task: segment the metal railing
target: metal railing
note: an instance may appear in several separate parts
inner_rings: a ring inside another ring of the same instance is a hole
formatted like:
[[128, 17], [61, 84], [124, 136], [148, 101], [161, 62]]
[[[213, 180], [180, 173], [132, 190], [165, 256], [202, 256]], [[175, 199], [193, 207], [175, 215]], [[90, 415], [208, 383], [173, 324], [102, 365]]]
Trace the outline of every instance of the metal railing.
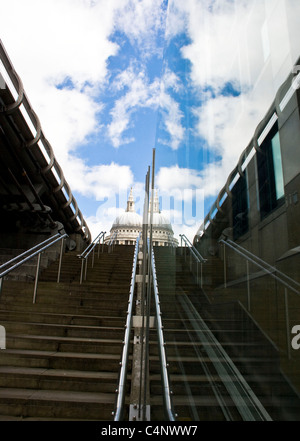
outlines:
[[35, 277], [34, 289], [33, 298], [33, 303], [37, 302], [36, 301], [37, 291], [41, 259], [41, 254], [56, 243], [62, 240], [61, 244], [59, 262], [57, 280], [59, 284], [61, 271], [64, 240], [68, 235], [66, 233], [64, 234], [57, 233], [57, 234], [26, 251], [17, 256], [5, 263], [0, 266], [0, 293], [1, 293], [3, 284], [3, 280], [5, 276], [9, 274], [11, 271], [15, 270], [36, 256], [38, 256]]
[[94, 260], [95, 248], [98, 243], [98, 257], [99, 259], [100, 249], [101, 238], [102, 240], [102, 252], [103, 250], [104, 239], [106, 232], [100, 232], [96, 238], [93, 241], [78, 257], [82, 261], [81, 266], [80, 280], [80, 284], [82, 284], [83, 280], [83, 276], [85, 281], [87, 277], [87, 275], [88, 259], [90, 254], [92, 253], [92, 269], [94, 266]]
[[110, 238], [108, 244], [108, 253], [113, 252], [114, 247], [116, 244], [117, 237], [118, 235], [116, 231], [115, 231], [111, 237]]
[[[187, 258], [186, 251], [187, 248], [189, 250], [190, 260], [190, 271], [195, 275], [197, 282], [199, 286], [203, 287], [203, 264], [207, 262], [207, 261], [199, 252], [195, 247], [184, 234], [180, 234], [181, 240], [181, 245], [182, 251], [184, 247], [185, 259]], [[199, 268], [199, 263], [200, 265], [200, 271]], [[183, 244], [184, 242], [184, 246], [183, 248]]]
[[174, 414], [172, 401], [171, 398], [171, 392], [169, 382], [168, 366], [166, 356], [165, 349], [165, 345], [163, 331], [163, 327], [162, 323], [160, 306], [159, 295], [156, 272], [155, 260], [153, 248], [152, 247], [151, 263], [154, 295], [156, 316], [156, 322], [158, 338], [159, 355], [160, 359], [161, 373], [162, 379], [163, 397], [166, 416], [169, 421], [176, 421], [176, 415]]
[[234, 242], [228, 238], [225, 241], [222, 237], [219, 241], [224, 247], [224, 252], [223, 256], [224, 262], [224, 287], [227, 288], [228, 284], [226, 266], [226, 256], [225, 252], [226, 246], [242, 257], [246, 260], [246, 271], [247, 293], [247, 308], [250, 313], [251, 309], [251, 289], [250, 280], [251, 278], [249, 268], [249, 262], [256, 266], [261, 270], [262, 270], [264, 275], [268, 275], [281, 284], [284, 288], [284, 306], [286, 326], [286, 337], [288, 358], [291, 358], [290, 345], [290, 328], [288, 296], [288, 290], [296, 294], [296, 295], [300, 295], [300, 283], [299, 283], [273, 266], [269, 264], [257, 256]]
[[126, 390], [126, 384], [128, 364], [129, 352], [130, 338], [132, 323], [133, 302], [134, 298], [135, 281], [137, 268], [138, 254], [139, 248], [140, 234], [136, 240], [132, 269], [131, 281], [130, 288], [128, 304], [127, 316], [125, 328], [125, 334], [124, 338], [120, 372], [119, 383], [117, 391], [117, 395], [116, 408], [114, 415], [114, 421], [121, 421], [123, 416]]
[[[193, 326], [194, 334], [201, 343], [214, 369], [235, 405], [241, 417], [245, 421], [270, 421], [272, 420], [269, 414], [234, 363], [207, 325], [186, 294], [181, 294], [178, 299], [188, 319]], [[217, 386], [213, 391], [226, 420], [233, 420], [231, 413], [225, 398], [219, 390], [221, 386]], [[203, 352], [199, 353], [199, 362], [203, 365], [204, 361]], [[209, 371], [207, 371], [209, 382], [214, 382]]]

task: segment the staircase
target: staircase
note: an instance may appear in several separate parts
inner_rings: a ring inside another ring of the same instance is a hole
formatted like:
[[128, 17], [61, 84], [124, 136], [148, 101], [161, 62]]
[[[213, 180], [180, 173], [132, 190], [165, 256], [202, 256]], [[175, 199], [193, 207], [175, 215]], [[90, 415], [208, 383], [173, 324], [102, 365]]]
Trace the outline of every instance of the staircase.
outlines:
[[[229, 375], [222, 381], [219, 374], [219, 361], [212, 362], [211, 351], [219, 351], [220, 345], [231, 360], [249, 389], [266, 411], [265, 415], [273, 420], [300, 420], [300, 399], [281, 372], [277, 349], [238, 302], [231, 302], [219, 304], [212, 304], [204, 291], [196, 285], [188, 264], [185, 260], [179, 247], [175, 257], [168, 248], [155, 247], [155, 255], [165, 341], [174, 408], [179, 421], [206, 421], [231, 420], [238, 421], [247, 418], [247, 414], [237, 406], [236, 397], [228, 392], [232, 386], [233, 380]], [[151, 360], [150, 371], [152, 404], [159, 404], [160, 397], [159, 380], [159, 365], [157, 357], [153, 351]], [[201, 333], [205, 336], [211, 332], [213, 336], [213, 343], [204, 343], [199, 338], [203, 320], [208, 330]], [[206, 267], [207, 279], [213, 279], [214, 265]], [[176, 272], [176, 283], [171, 284], [172, 275]], [[193, 305], [190, 309], [184, 308], [185, 303]]]
[[33, 283], [5, 279], [0, 300], [0, 324], [6, 328], [6, 350], [0, 350], [0, 420], [90, 420], [105, 421], [113, 419], [112, 413], [114, 409], [122, 349], [134, 250], [134, 246], [115, 246], [113, 253], [109, 253], [107, 247], [97, 255], [96, 249], [94, 267], [89, 263], [86, 280], [80, 285], [81, 262], [75, 252], [67, 252], [63, 257], [60, 284], [56, 282], [58, 262], [55, 262], [42, 272], [39, 282], [36, 303], [32, 303]]

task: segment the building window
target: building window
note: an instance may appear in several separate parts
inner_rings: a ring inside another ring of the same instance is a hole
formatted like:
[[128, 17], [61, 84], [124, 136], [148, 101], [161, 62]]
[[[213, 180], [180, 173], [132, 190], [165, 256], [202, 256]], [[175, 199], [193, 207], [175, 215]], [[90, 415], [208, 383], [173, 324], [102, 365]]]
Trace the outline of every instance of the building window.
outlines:
[[232, 195], [232, 199], [233, 233], [233, 239], [236, 240], [237, 239], [248, 231], [249, 227], [248, 215], [249, 211], [249, 201], [248, 186], [246, 170], [245, 169], [244, 175], [239, 177], [239, 178], [234, 186], [231, 191]]
[[257, 152], [257, 163], [259, 192], [259, 196], [261, 219], [265, 218], [268, 214], [279, 206], [284, 202], [284, 185], [281, 154], [279, 133], [277, 123], [274, 126], [260, 147], [262, 150]]

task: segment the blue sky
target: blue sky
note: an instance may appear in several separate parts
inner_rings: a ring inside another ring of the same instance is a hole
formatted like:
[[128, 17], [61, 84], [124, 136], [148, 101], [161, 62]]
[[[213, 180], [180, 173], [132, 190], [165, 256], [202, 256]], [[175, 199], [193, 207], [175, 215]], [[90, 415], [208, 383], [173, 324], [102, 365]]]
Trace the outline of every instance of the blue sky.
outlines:
[[[118, 212], [124, 209], [130, 188], [134, 188], [137, 210], [142, 210], [145, 175], [152, 164], [152, 148], [156, 149], [155, 184], [161, 199], [161, 209], [170, 216], [175, 234], [184, 233], [192, 239], [243, 150], [249, 142], [258, 123], [268, 109], [277, 89], [293, 65], [298, 49], [299, 32], [296, 25], [291, 29], [289, 21], [291, 7], [295, 16], [300, 15], [300, 5], [294, 0], [249, 0], [42, 0], [0, 0], [1, 12], [0, 23], [2, 40], [17, 71], [21, 77], [30, 102], [40, 118], [43, 129], [93, 235], [103, 230], [108, 231]], [[282, 31], [279, 39], [277, 31], [280, 27]]]

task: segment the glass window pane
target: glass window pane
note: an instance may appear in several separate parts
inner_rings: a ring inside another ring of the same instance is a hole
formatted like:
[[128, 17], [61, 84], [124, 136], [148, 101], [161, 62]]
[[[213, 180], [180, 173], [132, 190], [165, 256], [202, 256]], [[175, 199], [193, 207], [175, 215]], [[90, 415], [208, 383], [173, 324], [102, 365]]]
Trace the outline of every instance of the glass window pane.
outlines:
[[279, 133], [277, 133], [272, 140], [272, 151], [273, 155], [274, 171], [275, 182], [276, 194], [276, 198], [277, 200], [284, 196], [284, 183], [283, 179], [282, 162], [280, 147]]

